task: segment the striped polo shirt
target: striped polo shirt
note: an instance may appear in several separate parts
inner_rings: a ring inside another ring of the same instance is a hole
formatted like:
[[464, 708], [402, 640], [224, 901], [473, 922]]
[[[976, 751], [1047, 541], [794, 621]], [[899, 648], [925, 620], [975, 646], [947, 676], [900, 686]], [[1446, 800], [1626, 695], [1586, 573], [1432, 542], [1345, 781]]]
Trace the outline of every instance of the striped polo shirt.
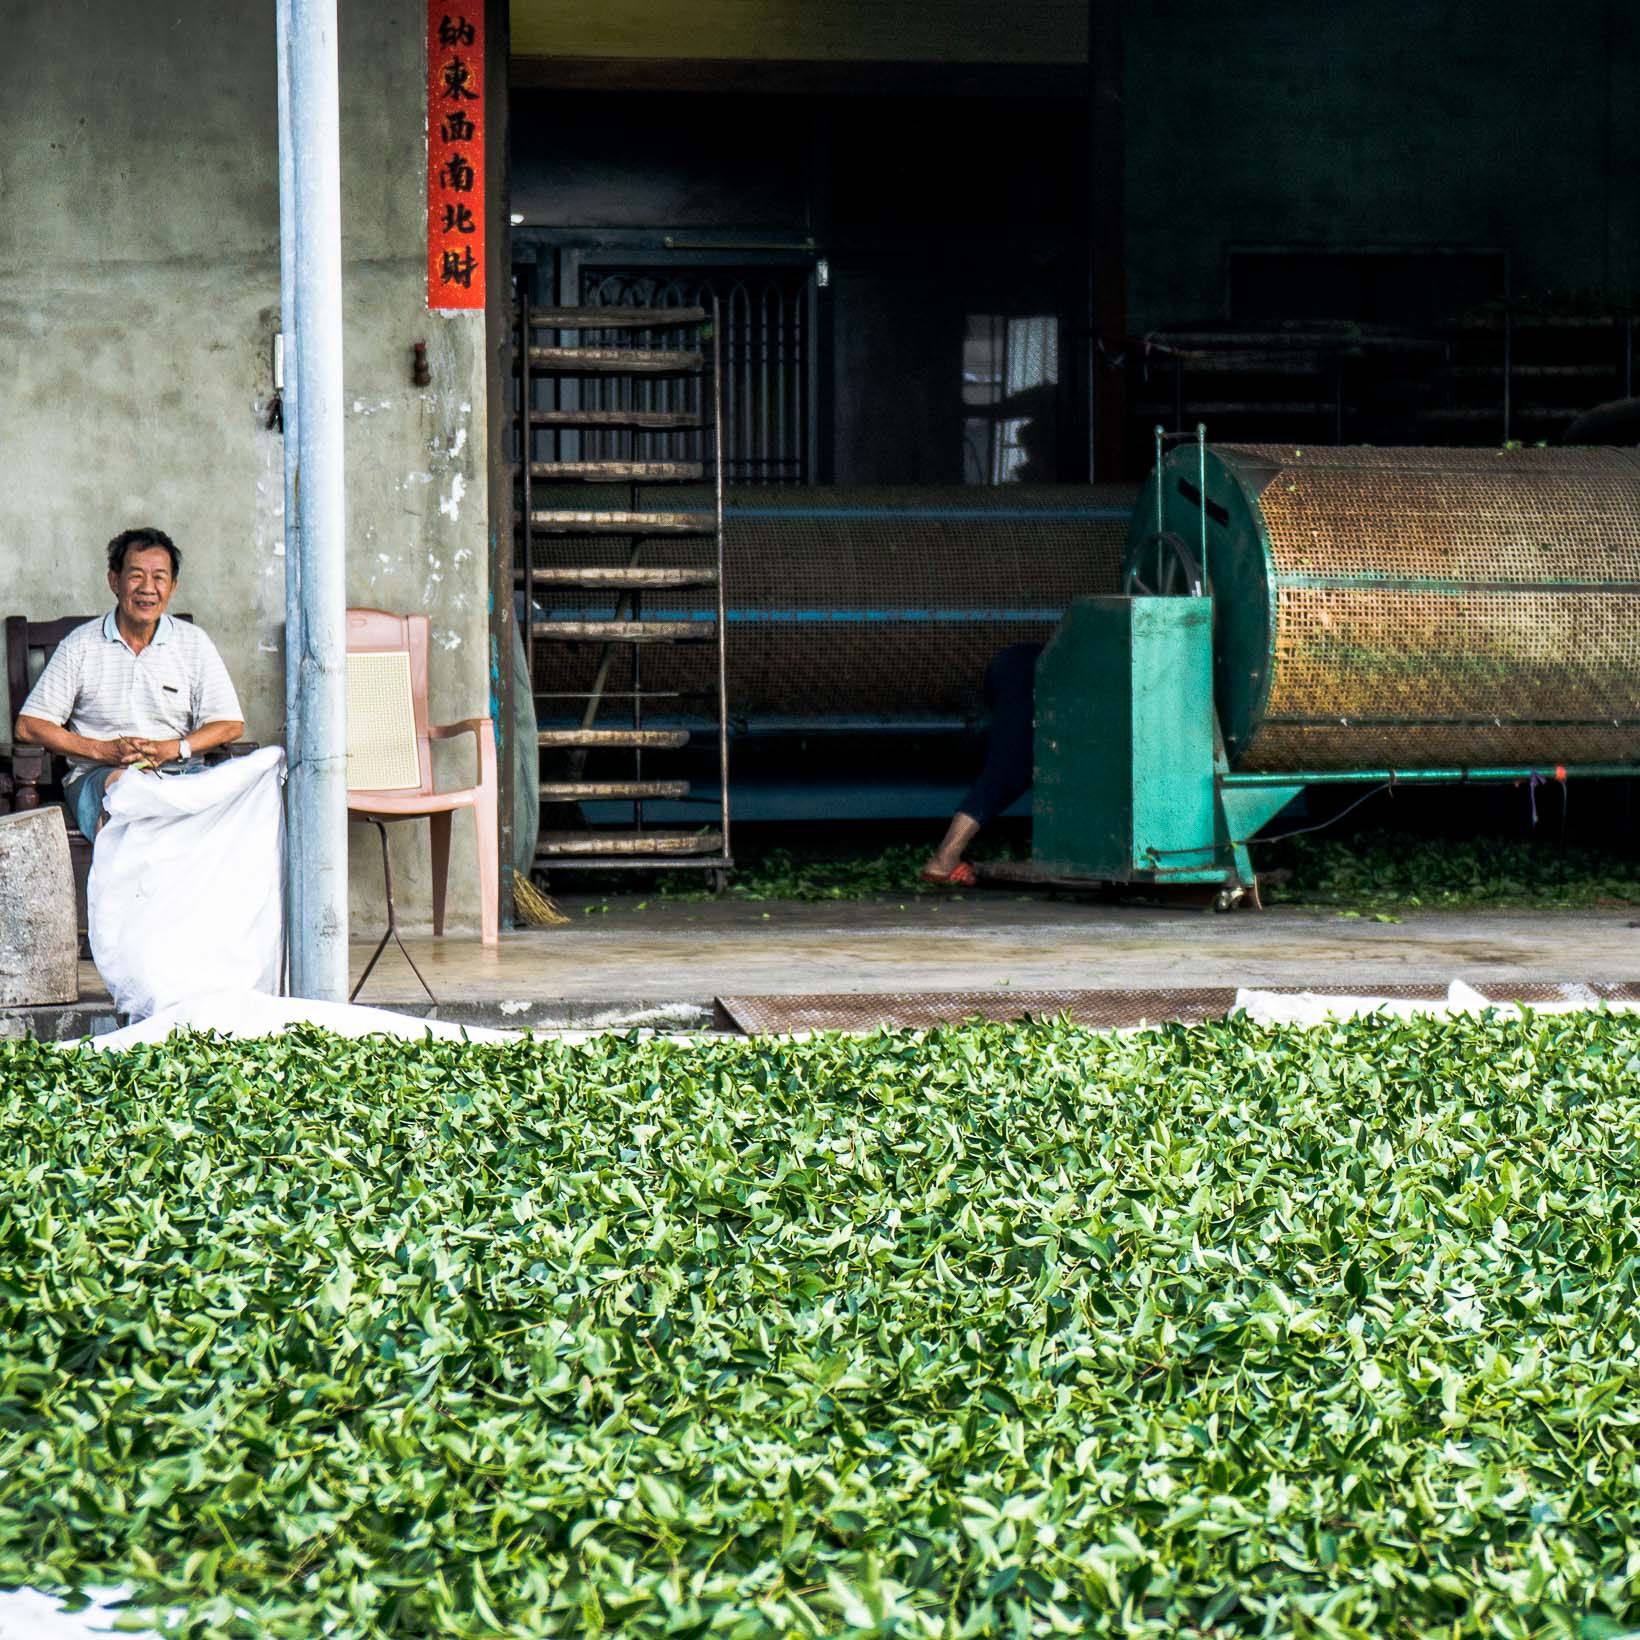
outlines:
[[[162, 615], [152, 641], [139, 653], [133, 652], [118, 630], [115, 611], [74, 628], [57, 647], [18, 714], [48, 721], [91, 739], [112, 740], [126, 735], [161, 740], [185, 737], [207, 723], [244, 719], [234, 686], [214, 644], [196, 625]], [[75, 775], [96, 766], [88, 759], [68, 758]]]

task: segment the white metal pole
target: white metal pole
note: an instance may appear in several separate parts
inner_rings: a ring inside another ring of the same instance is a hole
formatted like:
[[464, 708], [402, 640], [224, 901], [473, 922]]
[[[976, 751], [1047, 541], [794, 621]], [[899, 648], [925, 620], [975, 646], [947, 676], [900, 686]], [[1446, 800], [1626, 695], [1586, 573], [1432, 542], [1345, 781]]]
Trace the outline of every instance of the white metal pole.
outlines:
[[300, 883], [301, 918], [292, 929], [292, 992], [315, 999], [344, 1000], [348, 958], [345, 676], [345, 491], [343, 453], [343, 351], [336, 0], [279, 0], [280, 11], [288, 11], [290, 144], [293, 157], [294, 294], [298, 323], [292, 366], [299, 393], [296, 488], [299, 634], [295, 753], [291, 771], [291, 810], [298, 819], [290, 869]]
[[[283, 370], [278, 385], [282, 406], [284, 504], [283, 513], [285, 606], [285, 742], [289, 767], [293, 767], [298, 757], [300, 722], [298, 702], [301, 644], [300, 573], [300, 532], [297, 514], [298, 476], [299, 381], [295, 365], [297, 321], [295, 290], [297, 261], [295, 167], [290, 104], [289, 7], [281, 1], [276, 8], [280, 231], [280, 328]], [[300, 816], [293, 801], [288, 808], [286, 836], [288, 868], [286, 875], [286, 947], [289, 952], [295, 931], [304, 926], [301, 874], [292, 868], [299, 852]]]

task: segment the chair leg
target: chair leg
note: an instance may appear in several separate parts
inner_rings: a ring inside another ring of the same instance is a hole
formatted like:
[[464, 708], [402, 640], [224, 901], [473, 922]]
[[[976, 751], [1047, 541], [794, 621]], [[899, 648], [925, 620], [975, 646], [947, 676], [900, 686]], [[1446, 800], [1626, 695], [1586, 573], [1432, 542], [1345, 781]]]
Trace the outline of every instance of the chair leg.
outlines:
[[452, 814], [448, 811], [430, 813], [433, 929], [435, 936], [441, 936], [444, 929], [452, 829]]
[[498, 835], [498, 818], [494, 788], [490, 787], [487, 802], [482, 798], [473, 808], [475, 824], [479, 880], [482, 943], [489, 945], [498, 944], [500, 879]]
[[377, 827], [381, 838], [387, 913], [387, 928], [348, 997], [350, 1003], [356, 999], [391, 939], [397, 945], [435, 1009], [438, 1005], [438, 1001], [404, 944], [397, 931], [393, 877], [386, 824], [371, 817], [367, 822]]

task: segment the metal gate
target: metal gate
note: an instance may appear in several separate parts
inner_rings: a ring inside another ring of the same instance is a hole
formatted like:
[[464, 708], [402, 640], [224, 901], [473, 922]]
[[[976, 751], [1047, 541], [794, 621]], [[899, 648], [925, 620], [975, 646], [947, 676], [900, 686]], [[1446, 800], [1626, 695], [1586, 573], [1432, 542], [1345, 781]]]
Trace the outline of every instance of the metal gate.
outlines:
[[[724, 477], [727, 483], [803, 484], [815, 481], [812, 266], [797, 265], [642, 265], [641, 261], [601, 257], [583, 250], [559, 253], [556, 279], [541, 265], [536, 300], [562, 300], [580, 307], [718, 308], [721, 329]], [[562, 383], [543, 390], [559, 394], [551, 408], [666, 412], [681, 409], [686, 385], [675, 380], [616, 380]], [[683, 450], [675, 438], [639, 440], [638, 459], [685, 459], [703, 462], [708, 476], [714, 476], [712, 443], [703, 437]], [[616, 458], [616, 438], [590, 429], [582, 434], [576, 458], [596, 461]], [[548, 284], [563, 295], [547, 295]]]

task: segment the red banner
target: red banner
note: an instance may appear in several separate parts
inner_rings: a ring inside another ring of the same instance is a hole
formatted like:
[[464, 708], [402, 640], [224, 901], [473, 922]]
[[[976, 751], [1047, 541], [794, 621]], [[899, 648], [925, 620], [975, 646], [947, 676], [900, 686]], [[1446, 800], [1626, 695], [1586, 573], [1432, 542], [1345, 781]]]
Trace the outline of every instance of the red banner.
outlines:
[[484, 0], [429, 0], [427, 46], [428, 305], [430, 309], [483, 309], [485, 302], [485, 139]]

